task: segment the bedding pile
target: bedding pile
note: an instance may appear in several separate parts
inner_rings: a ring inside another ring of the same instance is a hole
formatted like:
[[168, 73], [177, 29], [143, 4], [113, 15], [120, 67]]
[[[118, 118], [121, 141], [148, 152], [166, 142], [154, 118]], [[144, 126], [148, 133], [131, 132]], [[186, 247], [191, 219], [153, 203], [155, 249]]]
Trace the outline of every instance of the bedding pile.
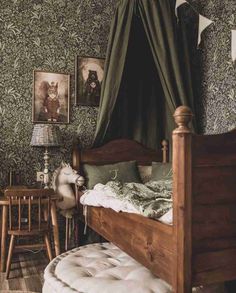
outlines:
[[92, 206], [110, 208], [118, 212], [120, 211], [140, 214], [149, 217], [157, 219], [171, 213], [172, 203], [172, 179], [166, 180], [150, 181], [144, 184], [138, 183], [123, 183], [119, 181], [110, 181], [105, 184], [97, 183], [92, 190], [87, 190], [80, 199], [81, 204], [85, 206], [87, 205]]

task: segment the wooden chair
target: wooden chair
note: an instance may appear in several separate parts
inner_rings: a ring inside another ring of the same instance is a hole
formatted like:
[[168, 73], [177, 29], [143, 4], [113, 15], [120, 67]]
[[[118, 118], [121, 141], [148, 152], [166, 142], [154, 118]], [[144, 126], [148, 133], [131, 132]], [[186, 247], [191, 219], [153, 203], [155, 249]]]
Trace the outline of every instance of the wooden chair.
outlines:
[[[5, 195], [9, 201], [9, 225], [8, 234], [11, 236], [7, 261], [6, 278], [8, 279], [10, 271], [12, 256], [15, 244], [15, 237], [29, 237], [40, 236], [44, 237], [46, 247], [48, 256], [50, 261], [53, 259], [52, 254], [49, 236], [50, 226], [50, 216], [51, 196], [54, 195], [54, 190], [50, 189], [11, 189], [13, 188], [5, 190]], [[27, 246], [33, 249], [40, 247], [39, 244], [31, 244]], [[23, 248], [27, 245], [23, 245], [21, 246], [17, 246], [17, 248]], [[16, 215], [13, 215], [13, 208], [15, 208]], [[22, 212], [24, 207], [24, 213]]]

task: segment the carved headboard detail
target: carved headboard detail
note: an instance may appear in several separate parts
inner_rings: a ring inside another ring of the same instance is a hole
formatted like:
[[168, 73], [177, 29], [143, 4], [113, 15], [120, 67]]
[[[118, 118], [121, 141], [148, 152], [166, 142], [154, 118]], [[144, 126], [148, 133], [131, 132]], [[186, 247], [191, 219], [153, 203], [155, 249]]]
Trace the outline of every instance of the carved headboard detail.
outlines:
[[135, 160], [141, 165], [151, 165], [152, 161], [163, 162], [165, 163], [168, 162], [169, 154], [168, 147], [168, 143], [165, 139], [162, 143], [162, 147], [158, 150], [152, 150], [145, 147], [141, 144], [135, 141], [127, 139], [118, 139], [107, 143], [101, 147], [90, 149], [80, 150], [78, 145], [74, 145], [72, 157], [73, 161], [73, 169], [79, 170], [81, 163], [85, 163], [95, 165], [99, 165], [110, 164], [125, 161], [130, 161]]

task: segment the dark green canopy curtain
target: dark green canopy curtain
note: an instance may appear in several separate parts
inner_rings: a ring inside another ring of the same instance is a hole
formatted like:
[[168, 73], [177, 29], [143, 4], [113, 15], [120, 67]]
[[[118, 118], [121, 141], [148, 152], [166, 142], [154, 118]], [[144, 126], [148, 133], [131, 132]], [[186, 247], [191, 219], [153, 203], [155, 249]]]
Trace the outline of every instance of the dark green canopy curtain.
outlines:
[[177, 30], [174, 8], [175, 1], [171, 0], [121, 0], [118, 6], [112, 23], [108, 46], [100, 106], [94, 144], [99, 145], [114, 138], [132, 138], [151, 148], [159, 148], [161, 139], [170, 136], [174, 126], [173, 114], [176, 107], [182, 104], [188, 105], [194, 110], [193, 95], [189, 83], [184, 77], [180, 60]]

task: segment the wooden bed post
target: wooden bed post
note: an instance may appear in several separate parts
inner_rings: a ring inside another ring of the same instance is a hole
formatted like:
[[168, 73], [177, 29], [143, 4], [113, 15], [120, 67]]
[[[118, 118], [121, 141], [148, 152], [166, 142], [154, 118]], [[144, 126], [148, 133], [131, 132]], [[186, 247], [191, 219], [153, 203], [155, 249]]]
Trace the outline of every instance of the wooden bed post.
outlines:
[[167, 140], [163, 140], [162, 143], [162, 147], [163, 159], [163, 163], [168, 163], [169, 161], [169, 153], [168, 142]]
[[74, 142], [73, 144], [72, 151], [72, 168], [78, 171], [79, 171], [80, 167], [80, 152], [79, 148], [78, 143]]
[[[82, 207], [79, 203], [80, 197], [80, 192], [78, 187], [75, 187], [75, 194], [76, 200], [77, 210], [79, 214], [79, 217], [75, 217], [75, 241], [77, 246], [79, 246], [81, 243], [80, 238], [80, 234], [82, 234], [80, 230], [82, 229], [80, 228], [81, 224], [78, 218], [83, 214], [83, 210]], [[73, 143], [72, 152], [72, 168], [80, 173], [81, 169], [80, 171], [81, 154], [78, 141], [74, 141]]]
[[175, 252], [174, 261], [174, 273], [173, 288], [175, 293], [188, 293], [192, 292], [192, 152], [192, 136], [190, 128], [188, 126], [192, 119], [192, 111], [186, 106], [181, 106], [176, 109], [174, 115], [175, 121], [178, 126], [173, 132], [173, 207], [174, 223], [173, 221], [174, 229]]

